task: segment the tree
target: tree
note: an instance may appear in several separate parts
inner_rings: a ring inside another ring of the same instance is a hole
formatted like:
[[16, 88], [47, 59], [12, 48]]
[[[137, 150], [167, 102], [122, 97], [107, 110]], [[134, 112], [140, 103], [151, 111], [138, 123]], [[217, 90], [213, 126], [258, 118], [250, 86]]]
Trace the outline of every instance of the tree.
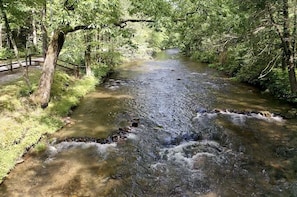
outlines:
[[60, 1], [56, 1], [55, 8], [51, 8], [54, 13], [52, 13], [51, 17], [55, 16], [57, 18], [51, 20], [58, 21], [52, 25], [54, 28], [52, 37], [48, 47], [45, 60], [43, 69], [38, 88], [32, 97], [35, 103], [40, 104], [43, 108], [47, 107], [50, 100], [51, 85], [52, 85], [55, 68], [58, 57], [61, 51], [66, 38], [67, 34], [80, 30], [88, 30], [98, 28], [98, 29], [103, 28], [107, 25], [110, 25], [118, 21], [119, 21], [120, 12], [118, 0], [110, 1], [104, 0], [99, 2], [97, 1], [76, 1], [64, 1], [64, 4], [60, 4], [59, 5]]
[[256, 0], [229, 0], [225, 1], [219, 0], [210, 1], [194, 0], [178, 1], [176, 0], [174, 6], [175, 16], [185, 20], [179, 20], [175, 27], [183, 39], [180, 39], [181, 47], [185, 54], [197, 59], [207, 62], [219, 62], [219, 68], [224, 70], [230, 74], [252, 83], [260, 84], [262, 79], [269, 77], [269, 72], [276, 68], [281, 67], [286, 68], [290, 88], [292, 94], [297, 94], [297, 89], [296, 76], [295, 72], [296, 66], [296, 53], [297, 21], [296, 10], [297, 4], [296, 0], [275, 0], [271, 1], [265, 0], [260, 1]]
[[0, 8], [2, 17], [4, 20], [5, 28], [8, 40], [11, 48], [13, 49], [15, 57], [16, 58], [20, 68], [22, 69], [23, 75], [24, 78], [29, 88], [30, 89], [31, 89], [31, 85], [29, 80], [28, 73], [24, 70], [22, 65], [20, 61], [19, 52], [15, 38], [12, 32], [11, 26], [7, 15], [7, 9], [9, 12], [9, 8], [11, 8], [10, 12], [11, 11], [14, 11], [20, 13], [22, 13], [21, 10], [12, 9], [10, 6], [12, 5], [7, 3], [2, 0], [0, 0]]
[[[120, 19], [123, 15], [122, 9], [122, 5], [119, 0], [103, 0], [99, 2], [90, 0], [83, 1], [71, 0], [66, 0], [62, 5], [60, 0], [54, 0], [51, 9], [52, 14], [50, 15], [52, 23], [51, 25], [53, 33], [47, 51], [43, 69], [38, 88], [34, 93], [32, 99], [35, 103], [40, 104], [43, 108], [47, 107], [50, 100], [50, 93], [54, 75], [56, 62], [61, 51], [67, 35], [70, 33], [82, 30], [103, 29], [112, 26], [116, 26], [123, 29], [130, 22], [155, 22], [155, 19]], [[132, 8], [141, 8], [139, 9], [131, 9], [131, 14], [136, 14], [147, 8], [142, 6], [142, 3], [138, 0], [131, 3]], [[149, 9], [156, 8], [156, 5], [162, 5], [163, 6], [167, 5], [166, 1], [159, 0], [152, 4], [148, 3], [151, 1], [145, 1], [147, 5], [155, 5]]]
[[[251, 0], [246, 2], [238, 1], [248, 8], [242, 8], [249, 16], [252, 21], [258, 21], [258, 26], [254, 26], [250, 31], [252, 31], [256, 34], [264, 35], [269, 36], [269, 40], [263, 36], [266, 41], [265, 46], [269, 46], [275, 48], [273, 49], [279, 53], [276, 55], [272, 56], [270, 60], [267, 60], [267, 67], [269, 71], [272, 71], [273, 67], [283, 67], [283, 69], [287, 69], [290, 88], [291, 90], [291, 94], [297, 94], [297, 85], [295, 69], [296, 69], [296, 63], [295, 59], [296, 53], [296, 34], [297, 24], [296, 20], [297, 16], [296, 12], [297, 0], [281, 0], [267, 1], [269, 0], [259, 1]], [[273, 58], [275, 57], [281, 57], [282, 61], [278, 61], [279, 58]], [[265, 76], [269, 73], [265, 71], [265, 75], [260, 76]], [[271, 45], [272, 42], [275, 45]], [[255, 18], [258, 16], [258, 19]], [[264, 48], [267, 50], [267, 47]]]
[[[296, 62], [295, 58], [296, 54], [296, 38], [297, 20], [296, 22], [297, 16], [296, 10], [297, 8], [297, 1], [295, 0], [291, 1], [290, 4], [293, 7], [290, 9], [288, 0], [283, 0], [281, 1], [282, 7], [282, 12], [281, 10], [282, 16], [277, 17], [281, 20], [282, 24], [282, 31], [279, 26], [276, 22], [274, 18], [274, 14], [272, 12], [272, 5], [268, 3], [267, 7], [268, 6], [270, 17], [271, 22], [278, 34], [280, 41], [281, 39], [283, 54], [283, 61], [288, 70], [290, 86], [291, 87], [291, 91], [293, 94], [297, 94], [297, 85], [295, 67], [296, 69]], [[290, 10], [293, 10], [293, 17], [290, 17]]]

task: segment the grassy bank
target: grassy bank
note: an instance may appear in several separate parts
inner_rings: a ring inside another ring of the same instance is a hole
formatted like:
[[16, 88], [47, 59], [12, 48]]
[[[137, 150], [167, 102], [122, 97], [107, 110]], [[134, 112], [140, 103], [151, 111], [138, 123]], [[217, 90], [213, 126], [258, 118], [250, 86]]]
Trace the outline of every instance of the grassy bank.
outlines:
[[[30, 99], [29, 91], [24, 81], [20, 79], [15, 81], [4, 84], [1, 84], [0, 89], [0, 160], [0, 184], [7, 174], [15, 165], [26, 151], [40, 139], [42, 135], [55, 132], [63, 126], [62, 118], [67, 116], [72, 107], [78, 105], [81, 98], [86, 94], [94, 89], [98, 81], [95, 77], [86, 77], [79, 79], [69, 75], [61, 71], [56, 71], [54, 82], [52, 89], [52, 99], [47, 109], [43, 110], [38, 107], [31, 104]], [[39, 70], [33, 70], [30, 73], [30, 80], [33, 85], [33, 90], [37, 88], [40, 72]]]

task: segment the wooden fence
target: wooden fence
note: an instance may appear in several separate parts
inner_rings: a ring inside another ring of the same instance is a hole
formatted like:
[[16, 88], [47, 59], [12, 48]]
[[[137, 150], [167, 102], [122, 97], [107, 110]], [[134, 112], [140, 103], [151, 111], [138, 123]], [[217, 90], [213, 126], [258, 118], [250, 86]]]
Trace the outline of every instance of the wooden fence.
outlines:
[[[44, 58], [42, 57], [36, 57], [32, 58], [32, 56], [28, 56], [27, 58], [20, 60], [20, 63], [16, 62], [18, 61], [7, 60], [0, 63], [0, 72], [4, 72], [11, 71], [18, 69], [22, 66], [22, 67], [37, 66], [41, 66], [44, 62]], [[84, 66], [80, 66], [72, 63], [67, 62], [63, 60], [58, 60], [56, 65], [62, 68], [72, 72], [77, 76], [79, 76], [80, 72], [79, 74], [81, 68], [84, 68]]]
[[18, 61], [7, 60], [0, 63], [0, 72], [11, 71], [16, 70], [14, 69], [19, 69], [22, 65], [23, 67], [34, 66], [40, 66], [44, 61], [44, 59], [42, 58], [33, 58], [30, 56], [29, 56], [24, 60], [20, 60], [20, 63], [16, 62]]

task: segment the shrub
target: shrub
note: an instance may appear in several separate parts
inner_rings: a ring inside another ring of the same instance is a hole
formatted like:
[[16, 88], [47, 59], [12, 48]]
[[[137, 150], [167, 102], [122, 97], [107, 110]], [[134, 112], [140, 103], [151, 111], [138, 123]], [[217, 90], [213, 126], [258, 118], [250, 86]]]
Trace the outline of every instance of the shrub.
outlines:
[[287, 72], [285, 72], [281, 69], [279, 68], [275, 68], [277, 69], [273, 69], [271, 73], [268, 75], [268, 79], [261, 81], [262, 85], [268, 89], [270, 93], [277, 97], [281, 99], [285, 99], [289, 98], [291, 94], [289, 81]]
[[9, 59], [13, 57], [13, 52], [9, 49], [5, 48], [1, 48], [0, 51], [0, 58], [1, 60], [5, 60]]

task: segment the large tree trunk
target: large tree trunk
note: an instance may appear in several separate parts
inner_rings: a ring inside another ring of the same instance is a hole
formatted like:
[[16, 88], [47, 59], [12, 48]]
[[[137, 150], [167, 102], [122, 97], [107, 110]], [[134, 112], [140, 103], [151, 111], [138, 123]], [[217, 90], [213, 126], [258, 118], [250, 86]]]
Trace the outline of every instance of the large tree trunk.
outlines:
[[50, 100], [51, 87], [52, 85], [54, 76], [55, 68], [59, 54], [63, 46], [65, 39], [66, 34], [61, 30], [56, 30], [58, 31], [55, 31], [52, 37], [50, 44], [49, 44], [44, 64], [41, 78], [40, 79], [39, 85], [38, 89], [33, 96], [33, 101], [41, 105], [42, 109], [47, 107]]

